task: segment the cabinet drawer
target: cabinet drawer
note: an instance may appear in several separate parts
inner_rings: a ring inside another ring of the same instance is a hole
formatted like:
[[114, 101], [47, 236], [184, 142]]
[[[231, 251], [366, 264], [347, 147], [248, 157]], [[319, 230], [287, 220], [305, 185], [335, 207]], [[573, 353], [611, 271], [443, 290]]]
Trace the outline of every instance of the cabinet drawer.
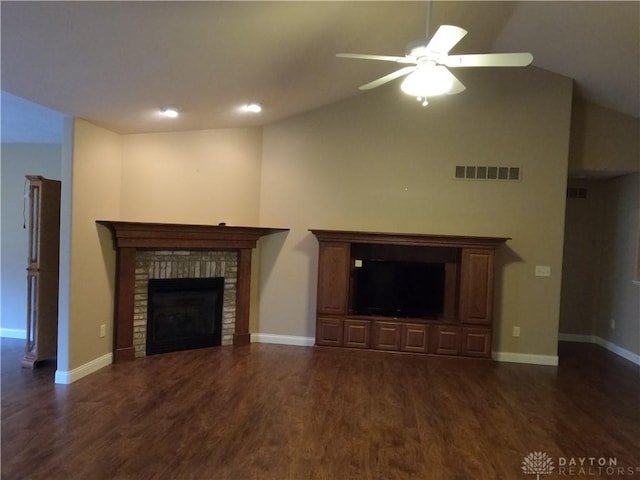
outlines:
[[364, 348], [370, 348], [371, 326], [371, 322], [367, 320], [345, 319], [344, 322], [343, 344], [345, 347]]
[[398, 323], [381, 321], [374, 321], [373, 324], [372, 348], [382, 350], [400, 351], [401, 347], [402, 325]]
[[401, 351], [424, 353], [428, 352], [430, 332], [430, 326], [423, 324], [402, 324]]
[[445, 355], [459, 355], [460, 351], [460, 328], [451, 326], [435, 326], [432, 331], [433, 331], [432, 339], [431, 343], [432, 347], [431, 352], [433, 353]]
[[343, 318], [327, 317], [318, 317], [316, 325], [316, 345], [333, 346], [342, 346], [343, 342]]
[[491, 356], [491, 329], [486, 328], [464, 327], [462, 329], [462, 355], [468, 356], [488, 358]]

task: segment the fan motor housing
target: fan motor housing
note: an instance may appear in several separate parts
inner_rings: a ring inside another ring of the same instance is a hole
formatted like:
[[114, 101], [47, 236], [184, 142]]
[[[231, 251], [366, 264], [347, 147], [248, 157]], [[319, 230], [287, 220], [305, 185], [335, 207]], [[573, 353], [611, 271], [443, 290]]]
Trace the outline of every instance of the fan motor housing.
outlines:
[[417, 39], [407, 44], [405, 51], [405, 55], [415, 58], [419, 58], [427, 55], [428, 53], [427, 44], [428, 46], [428, 39]]

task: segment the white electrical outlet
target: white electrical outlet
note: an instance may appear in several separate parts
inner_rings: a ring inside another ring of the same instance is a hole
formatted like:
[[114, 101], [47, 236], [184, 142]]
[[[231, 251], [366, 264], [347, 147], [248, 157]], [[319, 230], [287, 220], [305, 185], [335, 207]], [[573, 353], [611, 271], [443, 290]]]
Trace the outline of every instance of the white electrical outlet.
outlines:
[[519, 337], [520, 335], [520, 327], [518, 326], [514, 326], [513, 329], [513, 334], [512, 332], [513, 337]]
[[105, 337], [106, 335], [106, 326], [105, 324], [101, 324], [100, 327], [100, 337]]
[[541, 277], [547, 277], [551, 276], [551, 267], [549, 266], [536, 266], [535, 269], [535, 275]]
[[612, 330], [616, 329], [615, 328], [615, 319], [612, 318], [610, 322], [611, 331]]

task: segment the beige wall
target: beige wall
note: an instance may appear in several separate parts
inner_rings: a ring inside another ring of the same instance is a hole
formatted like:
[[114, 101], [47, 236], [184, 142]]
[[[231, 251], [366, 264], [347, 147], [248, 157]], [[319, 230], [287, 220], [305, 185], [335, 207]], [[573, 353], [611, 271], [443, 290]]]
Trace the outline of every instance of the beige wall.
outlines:
[[[68, 308], [68, 318], [62, 318], [60, 334], [68, 337], [68, 354], [59, 355], [58, 370], [69, 371], [107, 354], [112, 351], [112, 331], [115, 258], [110, 235], [106, 228], [96, 225], [96, 220], [118, 218], [120, 206], [121, 154], [121, 136], [81, 120], [75, 120], [73, 126], [73, 146], [71, 171], [63, 170], [63, 190], [68, 187], [67, 193], [63, 192], [63, 206], [65, 194], [71, 194], [70, 223], [68, 227], [63, 214], [63, 229], [70, 228], [70, 246], [66, 240], [66, 232], [62, 232], [62, 249], [69, 249], [69, 298], [61, 301], [66, 316]], [[107, 336], [99, 337], [101, 324], [107, 325]], [[66, 274], [64, 265], [61, 269], [61, 278]], [[67, 288], [62, 284], [62, 293]]]
[[[499, 236], [513, 237], [499, 253], [500, 275], [498, 294], [495, 351], [556, 355], [560, 294], [564, 214], [572, 86], [570, 79], [532, 68], [467, 73], [462, 79], [469, 89], [462, 94], [433, 100], [426, 109], [399, 92], [395, 84], [265, 127], [264, 132], [261, 223], [292, 228], [287, 238], [264, 239], [261, 252], [262, 268], [259, 332], [313, 337], [317, 264], [317, 243], [308, 228]], [[521, 165], [523, 178], [521, 182], [460, 181], [453, 178], [455, 165]], [[551, 265], [551, 278], [534, 277], [535, 265]], [[510, 336], [514, 324], [521, 327], [521, 338]]]
[[121, 219], [131, 221], [202, 224], [217, 224], [222, 221], [232, 225], [257, 225], [259, 217], [260, 174], [261, 170], [260, 162], [262, 131], [258, 128], [247, 128], [132, 135], [123, 136], [123, 158], [121, 184]]
[[576, 101], [574, 105], [572, 123], [569, 168], [570, 173], [575, 175], [585, 172], [601, 172], [611, 174], [622, 174], [640, 171], [640, 119], [627, 115], [596, 105], [580, 101]]

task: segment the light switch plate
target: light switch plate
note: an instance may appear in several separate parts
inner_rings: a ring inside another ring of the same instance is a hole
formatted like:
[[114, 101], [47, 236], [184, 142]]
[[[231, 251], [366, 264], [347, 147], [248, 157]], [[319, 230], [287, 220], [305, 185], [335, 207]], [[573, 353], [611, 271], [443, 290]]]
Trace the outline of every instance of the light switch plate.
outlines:
[[541, 277], [549, 277], [551, 274], [551, 267], [549, 266], [536, 266], [535, 271], [535, 275]]

